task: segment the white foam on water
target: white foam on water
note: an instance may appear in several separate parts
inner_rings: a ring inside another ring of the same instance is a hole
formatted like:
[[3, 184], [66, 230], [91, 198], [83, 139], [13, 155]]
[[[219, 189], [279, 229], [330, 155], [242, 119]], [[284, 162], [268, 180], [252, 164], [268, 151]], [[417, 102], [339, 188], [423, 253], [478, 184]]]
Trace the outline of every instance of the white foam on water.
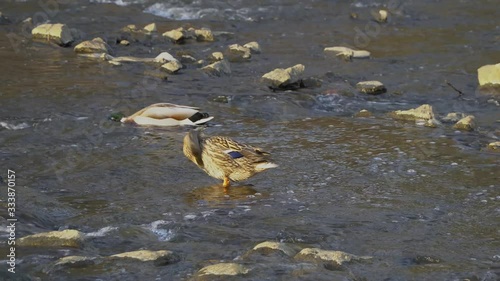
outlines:
[[109, 226], [102, 228], [94, 232], [86, 233], [85, 236], [88, 237], [102, 237], [106, 235], [108, 233], [117, 229], [119, 229], [116, 227]]
[[103, 0], [90, 0], [91, 3], [110, 4], [115, 4], [119, 6], [125, 6], [133, 4], [140, 4], [146, 2], [143, 0]]
[[0, 122], [0, 127], [2, 127], [9, 130], [19, 130], [24, 129], [30, 127], [27, 123], [24, 122], [17, 125], [12, 124], [5, 122]]
[[144, 226], [147, 229], [151, 231], [157, 236], [160, 241], [169, 241], [175, 237], [175, 232], [171, 229], [165, 228], [161, 226], [168, 225], [172, 224], [171, 223], [170, 221], [161, 220], [157, 220], [148, 225]]

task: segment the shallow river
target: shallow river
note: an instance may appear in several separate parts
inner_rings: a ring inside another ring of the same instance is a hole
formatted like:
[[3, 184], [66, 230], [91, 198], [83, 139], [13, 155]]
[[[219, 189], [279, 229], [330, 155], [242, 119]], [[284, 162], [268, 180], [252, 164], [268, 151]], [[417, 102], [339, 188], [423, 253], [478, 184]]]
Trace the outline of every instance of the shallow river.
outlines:
[[[500, 139], [500, 117], [498, 101], [477, 91], [477, 67], [500, 62], [499, 1], [307, 1], [272, 0], [256, 1], [174, 1], [144, 0], [44, 1], [0, 1], [0, 11], [12, 21], [0, 27], [0, 152], [2, 180], [0, 238], [0, 280], [188, 280], [202, 267], [217, 261], [245, 263], [253, 271], [237, 280], [498, 280], [500, 276], [500, 154], [485, 149], [488, 143]], [[182, 138], [190, 128], [146, 128], [109, 121], [108, 117], [115, 112], [131, 113], [157, 101], [198, 106], [216, 117], [204, 132], [232, 137], [272, 152], [274, 161], [280, 166], [235, 185], [225, 197], [217, 180], [211, 178], [182, 155]], [[112, 46], [115, 55], [153, 57], [165, 50], [175, 56], [186, 52], [199, 60], [234, 43], [259, 42], [263, 51], [247, 62], [231, 62], [231, 76], [211, 77], [191, 65], [164, 81], [144, 74], [156, 68], [145, 64], [126, 64], [118, 66], [76, 55], [72, 49], [32, 41], [21, 28], [21, 21], [29, 17], [64, 23], [78, 30], [84, 40], [100, 36]], [[88, 234], [82, 249], [49, 249], [17, 248], [17, 274], [7, 273], [7, 169], [15, 170], [17, 178], [16, 197], [17, 237], [54, 230], [75, 229]], [[261, 241], [277, 241], [374, 257], [370, 262], [352, 263], [342, 270], [321, 267], [305, 274], [294, 274], [302, 264], [276, 256], [267, 257], [266, 263], [247, 261], [240, 257]], [[137, 263], [53, 271], [47, 269], [57, 259], [67, 255], [104, 256], [141, 249], [170, 250], [182, 257], [179, 262], [164, 266]], [[223, 32], [214, 43], [191, 41], [179, 46], [163, 40], [140, 40], [127, 47], [115, 44], [121, 28], [131, 23], [140, 27], [156, 21], [160, 33], [182, 26], [204, 27]], [[472, 132], [455, 131], [450, 124], [429, 128], [391, 119], [387, 113], [394, 110], [414, 108], [428, 102], [440, 116], [456, 111], [475, 115], [478, 127]], [[259, 80], [263, 73], [300, 63], [305, 65], [305, 76], [320, 79], [322, 85], [291, 91], [271, 91]], [[348, 61], [324, 54], [324, 47], [347, 45], [371, 51], [371, 59]], [[353, 85], [362, 80], [380, 80], [388, 89], [387, 93], [373, 97], [357, 92]], [[388, 23], [373, 22], [371, 12], [384, 7], [391, 11]], [[353, 117], [362, 108], [373, 112], [372, 118]], [[464, 93], [461, 97], [447, 82]], [[12, 41], [12, 34], [24, 41]]]

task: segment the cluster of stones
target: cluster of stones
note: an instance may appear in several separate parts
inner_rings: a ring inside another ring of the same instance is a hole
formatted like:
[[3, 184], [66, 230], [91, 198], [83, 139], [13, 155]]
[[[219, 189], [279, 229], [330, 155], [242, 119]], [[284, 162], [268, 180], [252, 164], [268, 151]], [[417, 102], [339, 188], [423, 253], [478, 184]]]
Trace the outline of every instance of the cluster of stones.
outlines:
[[[213, 263], [198, 270], [191, 280], [211, 280], [215, 277], [230, 276], [243, 276], [251, 272], [253, 268], [260, 266], [255, 261], [255, 256], [277, 254], [285, 257], [292, 262], [301, 263], [309, 263], [317, 269], [325, 267], [334, 270], [344, 270], [346, 265], [354, 261], [359, 262], [371, 260], [371, 256], [359, 256], [341, 251], [305, 247], [293, 244], [270, 241], [266, 241], [257, 245], [240, 257], [230, 262]], [[89, 267], [112, 263], [116, 261], [150, 262], [157, 266], [163, 266], [179, 262], [183, 259], [177, 254], [168, 250], [138, 250], [106, 256], [77, 256], [73, 255], [61, 257], [47, 266], [45, 272], [65, 271], [71, 268]], [[78, 230], [63, 230], [34, 234], [19, 239], [18, 243], [20, 247], [43, 248], [82, 248], [86, 235]]]

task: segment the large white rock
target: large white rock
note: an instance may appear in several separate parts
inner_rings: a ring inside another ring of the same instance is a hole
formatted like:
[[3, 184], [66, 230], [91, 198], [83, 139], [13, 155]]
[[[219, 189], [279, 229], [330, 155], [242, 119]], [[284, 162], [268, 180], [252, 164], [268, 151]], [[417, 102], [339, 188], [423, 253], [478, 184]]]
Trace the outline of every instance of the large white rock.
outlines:
[[500, 63], [493, 65], [485, 65], [479, 68], [478, 71], [478, 75], [479, 85], [482, 86], [491, 85], [495, 86], [496, 85], [500, 85]]
[[67, 25], [63, 24], [42, 24], [35, 27], [32, 31], [32, 35], [34, 39], [50, 41], [55, 43], [61, 46], [67, 46], [71, 44], [74, 40], [70, 29]]
[[303, 73], [305, 69], [305, 66], [301, 64], [296, 65], [285, 69], [281, 68], [278, 68], [270, 72], [263, 75], [262, 78], [263, 81], [270, 86], [276, 87], [285, 86], [292, 83], [296, 82], [301, 78]]
[[93, 39], [89, 41], [84, 41], [75, 46], [74, 51], [77, 53], [104, 53], [108, 54], [110, 50], [110, 48], [108, 44], [102, 39], [98, 37]]
[[20, 238], [16, 244], [20, 246], [41, 247], [80, 247], [84, 238], [84, 234], [79, 231], [75, 230], [65, 230], [61, 231], [54, 231], [35, 234]]

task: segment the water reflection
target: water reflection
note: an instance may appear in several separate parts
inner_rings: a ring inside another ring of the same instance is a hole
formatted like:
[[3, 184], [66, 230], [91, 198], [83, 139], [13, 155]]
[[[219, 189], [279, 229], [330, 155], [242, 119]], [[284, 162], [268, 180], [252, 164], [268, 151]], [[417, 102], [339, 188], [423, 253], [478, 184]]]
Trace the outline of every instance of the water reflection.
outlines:
[[232, 186], [225, 192], [221, 184], [218, 184], [209, 186], [197, 188], [193, 190], [185, 195], [185, 201], [188, 205], [192, 206], [207, 205], [211, 207], [234, 207], [235, 204], [248, 203], [252, 201], [256, 198], [266, 198], [270, 195], [259, 192], [251, 186], [249, 185]]

